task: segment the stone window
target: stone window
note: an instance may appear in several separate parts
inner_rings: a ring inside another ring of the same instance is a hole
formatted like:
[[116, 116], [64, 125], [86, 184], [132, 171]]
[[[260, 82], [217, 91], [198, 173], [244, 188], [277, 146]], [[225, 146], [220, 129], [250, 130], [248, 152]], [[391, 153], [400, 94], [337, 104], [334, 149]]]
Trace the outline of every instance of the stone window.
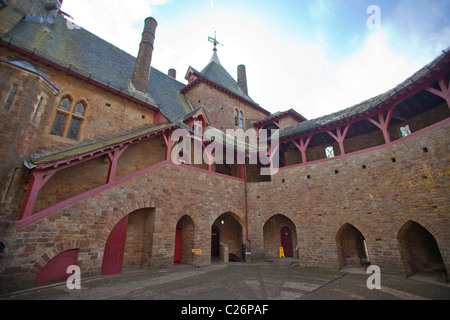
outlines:
[[13, 85], [10, 91], [7, 99], [4, 105], [4, 109], [7, 110], [9, 110], [14, 98], [15, 94], [16, 94], [17, 86], [15, 85]]
[[37, 114], [38, 114], [39, 110], [43, 100], [43, 98], [44, 97], [40, 96], [38, 97], [38, 101], [35, 107], [32, 118], [32, 122], [35, 122]]
[[245, 127], [244, 126], [244, 115], [243, 111], [241, 111], [236, 108], [234, 111], [235, 121], [235, 126], [239, 126], [241, 128]]
[[79, 135], [85, 116], [86, 106], [82, 101], [74, 105], [73, 106], [71, 98], [66, 96], [67, 97], [62, 98], [58, 107], [52, 129], [51, 134], [63, 137], [74, 140], [78, 140]]

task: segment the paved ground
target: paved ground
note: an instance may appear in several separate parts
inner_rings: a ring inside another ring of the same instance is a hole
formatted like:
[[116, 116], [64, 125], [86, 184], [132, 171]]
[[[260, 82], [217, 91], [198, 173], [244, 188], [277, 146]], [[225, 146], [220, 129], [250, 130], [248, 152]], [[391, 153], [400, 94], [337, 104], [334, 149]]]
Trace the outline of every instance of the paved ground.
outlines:
[[24, 292], [1, 296], [0, 300], [166, 300], [205, 301], [224, 300], [233, 301], [256, 300], [444, 300], [450, 300], [450, 285], [436, 282], [433, 278], [405, 277], [381, 273], [381, 290], [369, 290], [366, 284], [370, 274], [365, 274], [363, 270], [358, 273], [312, 268], [301, 268], [292, 263], [274, 263], [250, 264], [232, 263], [228, 265], [218, 264], [200, 268], [188, 267], [177, 267], [170, 270], [136, 271], [128, 271], [118, 276], [101, 277], [81, 280], [81, 290], [69, 290], [65, 284]]

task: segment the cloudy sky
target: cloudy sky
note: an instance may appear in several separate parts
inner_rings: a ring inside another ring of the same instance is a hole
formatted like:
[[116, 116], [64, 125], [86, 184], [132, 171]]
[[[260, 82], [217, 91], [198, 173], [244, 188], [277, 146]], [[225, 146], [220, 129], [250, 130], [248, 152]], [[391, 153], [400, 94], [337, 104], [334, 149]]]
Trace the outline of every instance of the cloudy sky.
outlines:
[[272, 113], [293, 108], [307, 118], [312, 119], [346, 108], [384, 92], [397, 85], [450, 47], [450, 1], [444, 0], [247, 0], [64, 0], [62, 10], [71, 15], [77, 24], [136, 57], [143, 28], [143, 20], [152, 15], [158, 22], [152, 66], [163, 72], [167, 72], [169, 68], [176, 68], [178, 80], [185, 83], [184, 77], [189, 65], [200, 71], [211, 59], [213, 46], [207, 40], [217, 32], [217, 40], [224, 45], [218, 47], [219, 60], [231, 75], [236, 78], [238, 64], [245, 64], [247, 71], [249, 95], [264, 108]]

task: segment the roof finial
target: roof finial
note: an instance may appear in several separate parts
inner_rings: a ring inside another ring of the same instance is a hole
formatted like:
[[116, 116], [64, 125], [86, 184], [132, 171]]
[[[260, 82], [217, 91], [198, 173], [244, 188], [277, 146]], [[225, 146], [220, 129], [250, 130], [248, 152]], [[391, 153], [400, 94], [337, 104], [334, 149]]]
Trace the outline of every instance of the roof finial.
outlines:
[[213, 51], [216, 52], [217, 50], [217, 46], [218, 44], [223, 46], [224, 45], [220, 43], [217, 41], [216, 34], [216, 30], [215, 32], [215, 36], [214, 38], [210, 37], [208, 37], [208, 41], [214, 44], [214, 48]]

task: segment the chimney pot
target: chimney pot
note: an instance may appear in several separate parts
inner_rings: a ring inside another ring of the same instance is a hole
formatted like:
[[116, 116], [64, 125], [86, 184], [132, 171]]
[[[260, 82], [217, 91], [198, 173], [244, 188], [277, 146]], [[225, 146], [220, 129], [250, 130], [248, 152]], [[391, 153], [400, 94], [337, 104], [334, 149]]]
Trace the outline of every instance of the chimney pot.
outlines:
[[145, 24], [144, 29], [142, 34], [142, 38], [138, 55], [135, 65], [131, 81], [135, 89], [143, 93], [147, 93], [151, 67], [152, 54], [154, 49], [154, 45], [155, 35], [157, 24], [156, 20], [152, 17], [150, 17], [145, 20]]
[[248, 96], [247, 78], [246, 75], [246, 69], [245, 65], [239, 65], [238, 68], [238, 85], [245, 95]]
[[169, 68], [168, 74], [169, 76], [175, 79], [176, 79], [176, 70], [171, 68], [170, 70]]

